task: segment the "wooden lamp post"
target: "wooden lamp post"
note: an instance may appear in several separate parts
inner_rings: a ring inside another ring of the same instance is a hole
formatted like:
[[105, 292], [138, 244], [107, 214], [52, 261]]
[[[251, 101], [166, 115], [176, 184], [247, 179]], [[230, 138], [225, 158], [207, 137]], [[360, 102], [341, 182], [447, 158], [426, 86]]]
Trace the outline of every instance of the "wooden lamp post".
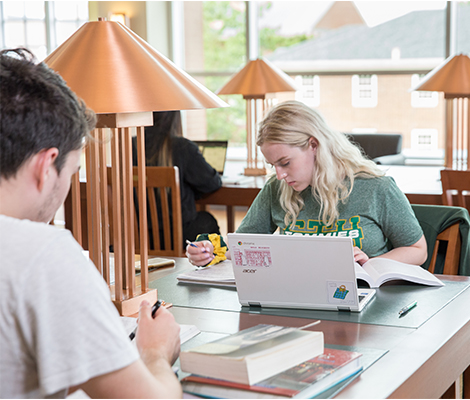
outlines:
[[[411, 90], [430, 91], [437, 91], [444, 92], [444, 96], [446, 100], [446, 140], [445, 163], [446, 168], [464, 169], [465, 163], [467, 170], [470, 170], [470, 59], [467, 55], [462, 54], [449, 57], [444, 62], [428, 73], [418, 85]], [[464, 160], [463, 153], [466, 149], [466, 160]]]
[[242, 94], [246, 101], [247, 129], [247, 166], [244, 172], [245, 175], [251, 176], [266, 175], [266, 167], [259, 167], [258, 152], [256, 141], [256, 137], [257, 127], [266, 112], [273, 106], [272, 99], [266, 95], [270, 93], [285, 92], [291, 92], [297, 90], [295, 83], [289, 76], [266, 60], [258, 59], [249, 61], [247, 65], [230, 79], [227, 84], [217, 91], [217, 94]]
[[[157, 296], [156, 290], [150, 290], [148, 284], [148, 239], [147, 220], [144, 127], [153, 125], [153, 111], [160, 111], [226, 107], [228, 105], [158, 52], [132, 31], [120, 23], [100, 19], [85, 24], [43, 61], [62, 76], [72, 90], [97, 114], [98, 124], [91, 134], [86, 153], [88, 236], [90, 257], [109, 285], [111, 281], [109, 246], [108, 182], [105, 144], [111, 135], [111, 175], [113, 214], [114, 283], [114, 302], [122, 316], [136, 313], [142, 299], [155, 303]], [[140, 289], [136, 284], [135, 277], [133, 170], [131, 140], [132, 134], [137, 134], [137, 152], [141, 277]], [[81, 244], [80, 186], [79, 176], [75, 174], [72, 185], [73, 233], [77, 241]]]

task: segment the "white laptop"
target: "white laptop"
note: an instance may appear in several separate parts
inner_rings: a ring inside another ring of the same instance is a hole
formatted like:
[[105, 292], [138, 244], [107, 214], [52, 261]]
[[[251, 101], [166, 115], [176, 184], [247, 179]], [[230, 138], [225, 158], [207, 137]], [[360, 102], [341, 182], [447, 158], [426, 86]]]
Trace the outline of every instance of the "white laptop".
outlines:
[[258, 307], [297, 308], [324, 310], [339, 310], [360, 312], [375, 294], [375, 289], [358, 289], [355, 272], [352, 239], [345, 237], [323, 237], [302, 235], [238, 234], [228, 234], [228, 239], [239, 301], [243, 306]]

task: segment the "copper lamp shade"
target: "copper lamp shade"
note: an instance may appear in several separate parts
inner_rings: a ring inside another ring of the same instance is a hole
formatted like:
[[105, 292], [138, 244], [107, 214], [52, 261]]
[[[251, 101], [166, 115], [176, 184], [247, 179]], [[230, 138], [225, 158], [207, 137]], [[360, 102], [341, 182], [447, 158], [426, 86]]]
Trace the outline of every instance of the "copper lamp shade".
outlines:
[[43, 61], [62, 76], [72, 90], [88, 104], [97, 114], [199, 109], [222, 107], [228, 106], [227, 104], [162, 55], [127, 27], [119, 23], [111, 21], [96, 21], [86, 23], [80, 28], [65, 42]]
[[296, 91], [297, 88], [293, 80], [286, 74], [278, 68], [266, 60], [257, 59], [248, 62], [246, 66], [231, 78], [227, 84], [217, 91], [218, 94], [241, 94], [245, 96], [253, 97], [264, 96], [268, 93], [273, 93], [291, 91]]
[[445, 163], [446, 168], [466, 169], [470, 169], [470, 59], [467, 55], [461, 54], [449, 57], [445, 61], [430, 72], [425, 77], [413, 90], [426, 91], [435, 91], [444, 92], [444, 96], [446, 100], [446, 140]]
[[244, 174], [250, 176], [265, 175], [267, 171], [262, 160], [261, 161], [262, 166], [259, 165], [258, 150], [256, 143], [256, 133], [258, 124], [261, 119], [269, 108], [273, 106], [272, 98], [267, 98], [267, 94], [271, 93], [286, 92], [295, 92], [297, 89], [293, 80], [286, 74], [278, 68], [267, 61], [259, 59], [248, 61], [246, 66], [233, 76], [227, 84], [217, 91], [218, 94], [242, 94], [246, 102], [247, 128], [247, 166], [244, 171]]
[[446, 98], [466, 97], [470, 97], [470, 59], [467, 55], [460, 54], [448, 58], [441, 64], [434, 69], [420, 82], [418, 86], [411, 90], [430, 91], [437, 91], [444, 92]]

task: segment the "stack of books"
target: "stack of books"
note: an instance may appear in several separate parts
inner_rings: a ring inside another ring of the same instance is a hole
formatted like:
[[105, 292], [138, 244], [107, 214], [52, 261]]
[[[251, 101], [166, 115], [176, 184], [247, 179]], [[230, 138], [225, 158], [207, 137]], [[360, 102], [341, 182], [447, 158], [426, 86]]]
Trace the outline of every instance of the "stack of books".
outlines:
[[323, 354], [299, 364], [287, 370], [253, 385], [248, 385], [195, 375], [191, 375], [181, 380], [184, 392], [206, 398], [225, 398], [229, 399], [238, 398], [252, 399], [301, 398], [311, 398], [319, 396], [326, 391], [359, 374], [362, 370], [360, 353], [343, 350], [325, 348]]
[[288, 398], [316, 396], [361, 371], [360, 353], [333, 349], [324, 349], [323, 333], [273, 325], [258, 325], [222, 339], [180, 353], [181, 370], [192, 373], [181, 381], [184, 392], [202, 397], [223, 398]]

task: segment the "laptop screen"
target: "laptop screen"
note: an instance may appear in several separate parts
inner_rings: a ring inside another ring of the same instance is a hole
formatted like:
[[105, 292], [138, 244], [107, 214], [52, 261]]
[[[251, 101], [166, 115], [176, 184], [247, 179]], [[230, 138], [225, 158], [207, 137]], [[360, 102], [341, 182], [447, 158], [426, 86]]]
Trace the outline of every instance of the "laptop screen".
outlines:
[[223, 175], [225, 166], [228, 141], [194, 141], [198, 146], [203, 156], [208, 163], [221, 175]]

